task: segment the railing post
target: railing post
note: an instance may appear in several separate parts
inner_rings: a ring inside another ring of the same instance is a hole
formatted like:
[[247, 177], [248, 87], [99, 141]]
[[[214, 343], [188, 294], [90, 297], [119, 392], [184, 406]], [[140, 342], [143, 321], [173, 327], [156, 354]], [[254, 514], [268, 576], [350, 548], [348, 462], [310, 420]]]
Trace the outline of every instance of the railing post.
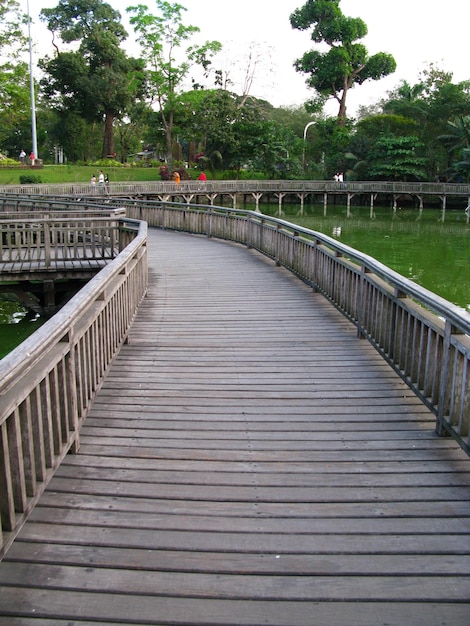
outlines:
[[281, 265], [280, 260], [280, 250], [281, 240], [280, 242], [281, 236], [280, 232], [281, 230], [281, 224], [277, 223], [279, 224], [276, 224], [276, 240], [275, 253], [275, 257], [276, 265], [279, 266]]
[[446, 396], [450, 359], [450, 345], [452, 333], [452, 325], [447, 319], [445, 323], [443, 342], [443, 351], [440, 370], [440, 374], [439, 395], [437, 409], [436, 432], [439, 436], [443, 436], [443, 426], [445, 410]]
[[[436, 433], [440, 436], [444, 435], [446, 430], [444, 426], [446, 412], [447, 400], [449, 385], [453, 389], [456, 381], [450, 381], [451, 371], [451, 348], [452, 336], [455, 334], [462, 334], [446, 319], [444, 330], [442, 354], [439, 383], [439, 395], [437, 408]], [[458, 375], [454, 372], [454, 377]], [[452, 421], [452, 415], [450, 417]]]
[[43, 224], [44, 240], [45, 267], [50, 267], [51, 263], [51, 237], [50, 224], [48, 220], [44, 220]]
[[80, 449], [79, 430], [78, 400], [77, 393], [76, 364], [76, 359], [77, 353], [73, 339], [74, 333], [72, 328], [64, 340], [68, 341], [69, 345], [67, 354], [65, 358], [66, 367], [65, 376], [66, 374], [67, 397], [70, 419], [69, 426], [74, 432], [74, 437], [71, 452], [76, 455]]
[[208, 208], [206, 212], [207, 216], [207, 224], [206, 233], [208, 238], [212, 238], [212, 215], [213, 211], [211, 206]]
[[356, 303], [357, 317], [357, 338], [364, 338], [363, 323], [363, 317], [365, 305], [366, 277], [366, 269], [364, 264], [361, 264], [360, 273], [360, 286], [357, 292], [357, 296], [358, 300]]

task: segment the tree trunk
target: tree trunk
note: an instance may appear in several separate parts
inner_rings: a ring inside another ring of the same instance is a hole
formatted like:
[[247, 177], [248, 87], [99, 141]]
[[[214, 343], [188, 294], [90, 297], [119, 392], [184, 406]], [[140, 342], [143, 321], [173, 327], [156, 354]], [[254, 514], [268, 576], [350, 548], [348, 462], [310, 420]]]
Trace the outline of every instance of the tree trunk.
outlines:
[[164, 124], [166, 141], [166, 155], [167, 165], [171, 175], [173, 174], [173, 118], [173, 111], [169, 111], [168, 117], [163, 116], [163, 120]]
[[345, 125], [346, 119], [346, 101], [348, 90], [348, 86], [345, 80], [345, 85], [341, 94], [339, 101], [340, 107], [339, 105], [338, 118], [338, 122], [341, 126]]
[[103, 140], [103, 149], [102, 158], [114, 158], [115, 154], [114, 147], [114, 114], [108, 110], [105, 115], [104, 135]]

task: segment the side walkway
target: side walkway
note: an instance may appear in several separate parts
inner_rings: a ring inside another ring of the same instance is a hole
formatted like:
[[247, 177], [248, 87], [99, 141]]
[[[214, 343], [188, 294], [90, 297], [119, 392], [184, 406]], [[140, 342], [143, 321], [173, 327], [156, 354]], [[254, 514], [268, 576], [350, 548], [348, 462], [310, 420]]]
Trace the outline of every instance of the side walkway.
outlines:
[[149, 234], [150, 289], [133, 326], [129, 344], [122, 349], [82, 430], [80, 455], [67, 457], [0, 567], [0, 625], [58, 626], [91, 624], [328, 626], [437, 625], [467, 626], [470, 622], [470, 461], [452, 440], [434, 437], [432, 416], [369, 345], [356, 337], [355, 330], [325, 299], [257, 253], [232, 244], [184, 234], [152, 230]]

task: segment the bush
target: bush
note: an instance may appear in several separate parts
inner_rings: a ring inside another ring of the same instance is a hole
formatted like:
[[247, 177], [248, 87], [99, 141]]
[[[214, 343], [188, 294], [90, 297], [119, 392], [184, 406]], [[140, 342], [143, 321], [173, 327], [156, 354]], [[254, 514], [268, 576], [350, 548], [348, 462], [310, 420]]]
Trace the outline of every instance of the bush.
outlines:
[[103, 168], [122, 167], [123, 165], [122, 163], [113, 159], [107, 158], [105, 159], [101, 159], [93, 162], [92, 165], [95, 167]]
[[40, 176], [33, 175], [29, 174], [24, 174], [26, 175], [20, 175], [19, 180], [21, 185], [22, 184], [41, 184], [42, 180]]
[[4, 168], [11, 167], [18, 167], [21, 165], [17, 160], [10, 158], [1, 158], [0, 161], [0, 167], [6, 167]]

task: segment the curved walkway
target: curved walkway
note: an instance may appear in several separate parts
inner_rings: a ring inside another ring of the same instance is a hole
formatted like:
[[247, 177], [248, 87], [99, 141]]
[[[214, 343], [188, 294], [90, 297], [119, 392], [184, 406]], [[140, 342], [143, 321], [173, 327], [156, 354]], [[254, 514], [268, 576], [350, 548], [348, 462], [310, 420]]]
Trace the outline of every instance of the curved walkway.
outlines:
[[152, 229], [149, 235], [150, 290], [133, 326], [129, 343], [121, 350], [82, 430], [80, 455], [67, 457], [0, 567], [0, 625], [46, 626], [109, 624], [271, 625], [288, 626], [468, 625], [470, 618], [470, 460], [452, 440], [434, 437], [433, 417], [367, 343], [356, 338], [355, 329], [321, 297], [284, 270], [250, 250], [220, 241]]

